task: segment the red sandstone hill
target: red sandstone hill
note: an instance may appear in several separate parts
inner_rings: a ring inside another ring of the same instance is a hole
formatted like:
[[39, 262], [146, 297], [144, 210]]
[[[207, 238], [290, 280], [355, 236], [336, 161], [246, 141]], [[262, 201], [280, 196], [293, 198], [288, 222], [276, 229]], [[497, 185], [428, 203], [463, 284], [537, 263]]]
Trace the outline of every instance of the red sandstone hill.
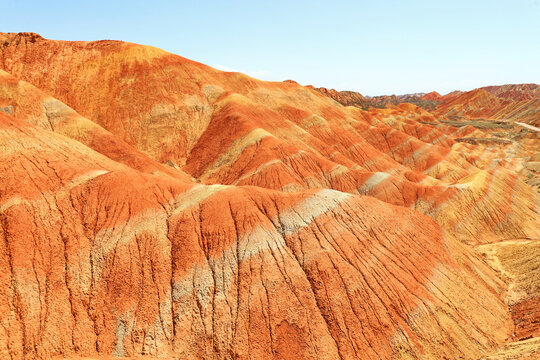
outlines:
[[507, 84], [509, 85], [496, 86], [492, 86], [482, 87], [481, 89], [486, 91], [500, 98], [514, 101], [518, 101], [529, 100], [540, 97], [540, 85], [534, 84]]
[[539, 335], [540, 276], [536, 276], [539, 233], [536, 192], [524, 182], [523, 169], [531, 165], [538, 139], [529, 134], [518, 142], [478, 145], [456, 140], [492, 136], [477, 127], [445, 125], [432, 113], [410, 103], [366, 111], [342, 105], [314, 89], [291, 82], [263, 82], [239, 73], [225, 73], [155, 48], [117, 41], [73, 42], [47, 40], [33, 33], [0, 34], [0, 180], [0, 261], [6, 271], [0, 274], [0, 356], [11, 359], [86, 356], [139, 356], [189, 358], [460, 358], [475, 359], [491, 353], [507, 342]]
[[438, 112], [442, 113], [446, 116], [458, 116], [460, 117], [467, 116], [475, 118], [480, 117], [488, 117], [496, 109], [500, 108], [502, 105], [502, 100], [483, 89], [474, 89], [476, 90], [469, 91], [447, 100], [443, 98], [443, 104], [438, 107]]
[[434, 91], [420, 96], [421, 99], [426, 100], [434, 101], [438, 101], [441, 99], [442, 95], [441, 95], [437, 92]]
[[59, 133], [82, 143], [96, 151], [110, 158], [142, 171], [166, 174], [172, 176], [187, 179], [192, 178], [183, 172], [155, 162], [98, 125], [76, 113], [73, 109], [41, 91], [30, 84], [19, 80], [0, 69], [0, 110], [41, 128]]
[[441, 98], [441, 103], [434, 112], [440, 116], [452, 116], [462, 118], [485, 118], [493, 120], [506, 120], [518, 121], [534, 125], [540, 124], [540, 86], [533, 84], [523, 84], [519, 85], [513, 85], [493, 86], [476, 89], [468, 92], [457, 94], [452, 93]]

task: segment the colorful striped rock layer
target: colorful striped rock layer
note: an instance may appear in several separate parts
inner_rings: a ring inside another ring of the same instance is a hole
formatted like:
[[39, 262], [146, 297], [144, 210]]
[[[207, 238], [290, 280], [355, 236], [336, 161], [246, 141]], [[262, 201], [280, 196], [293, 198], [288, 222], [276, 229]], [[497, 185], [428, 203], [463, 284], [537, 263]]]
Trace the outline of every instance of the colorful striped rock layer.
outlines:
[[[221, 359], [456, 359], [495, 358], [516, 351], [529, 351], [540, 331], [539, 202], [538, 193], [525, 180], [537, 177], [538, 134], [530, 129], [512, 141], [479, 141], [495, 135], [473, 124], [458, 125], [440, 120], [441, 107], [430, 112], [412, 104], [366, 110], [338, 103], [317, 90], [290, 82], [264, 82], [239, 73], [223, 72], [152, 47], [116, 41], [74, 42], [47, 40], [34, 33], [0, 34], [0, 267], [0, 359], [143, 357]], [[491, 96], [514, 96], [524, 89], [511, 88]], [[526, 93], [518, 101], [533, 101]]]

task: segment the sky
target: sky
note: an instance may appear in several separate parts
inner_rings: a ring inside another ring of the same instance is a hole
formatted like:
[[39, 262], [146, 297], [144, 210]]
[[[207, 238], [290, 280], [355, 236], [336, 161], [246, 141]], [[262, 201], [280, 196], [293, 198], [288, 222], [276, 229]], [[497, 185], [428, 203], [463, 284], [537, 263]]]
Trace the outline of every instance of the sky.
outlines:
[[155, 46], [225, 71], [239, 71], [260, 79], [276, 81], [292, 79], [304, 85], [358, 91], [365, 95], [398, 94], [435, 91], [444, 94], [457, 89], [468, 90], [482, 86], [512, 83], [540, 83], [540, 0], [462, 0], [442, 1], [433, 0], [309, 1], [234, 1], [159, 1], [101, 1], [68, 1], [0, 0], [1, 15], [0, 32], [35, 32], [47, 38], [62, 40], [90, 40], [113, 39]]

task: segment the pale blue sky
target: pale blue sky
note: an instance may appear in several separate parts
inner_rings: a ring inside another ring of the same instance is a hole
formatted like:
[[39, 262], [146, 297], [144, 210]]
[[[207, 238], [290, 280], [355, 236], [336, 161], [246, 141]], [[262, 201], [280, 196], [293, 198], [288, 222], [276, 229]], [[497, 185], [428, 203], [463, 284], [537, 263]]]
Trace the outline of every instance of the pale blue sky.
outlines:
[[509, 83], [540, 82], [540, 0], [396, 1], [392, 0], [378, 1], [317, 1], [134, 1], [64, 1], [0, 0], [1, 15], [0, 32], [34, 31], [50, 39], [79, 40], [116, 39], [151, 45], [218, 68], [238, 70], [265, 80], [294, 79], [300, 83], [346, 90], [355, 90], [368, 95], [436, 91], [446, 93], [456, 89], [467, 90], [481, 86]]

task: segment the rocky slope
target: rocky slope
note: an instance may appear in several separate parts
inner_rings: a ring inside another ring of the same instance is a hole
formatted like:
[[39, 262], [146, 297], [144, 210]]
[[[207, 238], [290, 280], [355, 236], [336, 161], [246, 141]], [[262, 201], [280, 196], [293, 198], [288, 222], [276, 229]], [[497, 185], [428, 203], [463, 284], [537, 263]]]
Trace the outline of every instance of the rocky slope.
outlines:
[[191, 178], [180, 170], [174, 170], [167, 166], [162, 165], [152, 160], [116, 137], [98, 125], [78, 114], [71, 108], [28, 83], [17, 79], [0, 69], [0, 111], [13, 116], [26, 122], [44, 129], [56, 132], [78, 141], [98, 152], [112, 159], [123, 163], [134, 168], [148, 173], [157, 172], [181, 178]]
[[450, 94], [445, 96], [440, 99], [441, 104], [437, 108], [435, 112], [438, 116], [473, 119], [471, 118], [484, 118], [492, 120], [513, 121], [518, 121], [534, 125], [540, 125], [540, 86], [535, 84], [523, 84], [519, 85], [515, 85], [493, 86], [482, 88], [459, 94]]
[[540, 85], [534, 84], [507, 84], [509, 85], [496, 86], [492, 86], [482, 87], [481, 89], [486, 91], [500, 98], [515, 101], [531, 100], [540, 97]]
[[445, 124], [434, 114], [410, 103], [368, 111], [342, 105], [315, 90], [292, 82], [263, 82], [238, 73], [225, 73], [155, 48], [116, 41], [74, 42], [47, 40], [30, 33], [0, 34], [0, 200], [0, 260], [6, 270], [0, 277], [0, 355], [7, 358], [48, 358], [54, 356], [162, 356], [186, 358], [478, 358], [513, 340], [537, 335], [540, 328], [536, 306], [540, 289], [523, 274], [534, 267], [539, 233], [536, 192], [522, 180], [539, 140], [531, 134], [511, 144], [472, 143], [455, 140], [494, 137], [483, 128]]

